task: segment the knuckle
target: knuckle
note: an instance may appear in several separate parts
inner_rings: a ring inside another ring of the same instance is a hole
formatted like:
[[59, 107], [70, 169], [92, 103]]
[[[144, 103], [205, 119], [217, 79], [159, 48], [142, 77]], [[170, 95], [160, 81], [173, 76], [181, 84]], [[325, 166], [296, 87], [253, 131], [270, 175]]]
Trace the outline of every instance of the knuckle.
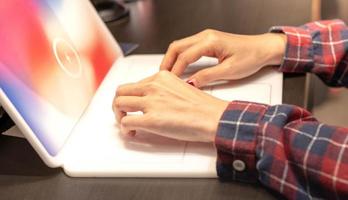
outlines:
[[156, 82], [152, 81], [153, 82], [150, 82], [145, 85], [146, 91], [150, 93], [154, 93], [158, 91], [158, 84]]
[[213, 36], [217, 34], [217, 31], [212, 29], [207, 29], [203, 31], [205, 34], [205, 35], [210, 36], [212, 35]]
[[159, 83], [164, 81], [168, 79], [168, 78], [171, 74], [172, 73], [166, 70], [163, 70], [161, 71], [155, 74], [157, 75], [154, 76], [154, 80], [151, 83], [158, 88], [159, 87]]
[[216, 34], [210, 34], [207, 36], [207, 40], [208, 44], [213, 44], [217, 42], [219, 38], [218, 37]]
[[206, 31], [206, 40], [211, 43], [212, 43], [216, 42], [219, 38], [218, 33], [218, 31], [209, 29]]
[[120, 108], [122, 106], [123, 102], [123, 97], [117, 97], [114, 101], [114, 107], [116, 108]]
[[128, 130], [129, 132], [132, 126], [132, 124], [130, 124], [128, 118], [122, 118], [120, 122], [121, 128], [122, 131], [123, 129], [124, 133], [128, 133]]
[[116, 95], [115, 93], [116, 97], [118, 97], [122, 94], [121, 93], [122, 88], [120, 87], [118, 87], [116, 91]]
[[209, 34], [215, 31], [215, 30], [208, 28], [209, 29], [205, 29], [203, 32], [207, 34]]
[[163, 70], [157, 73], [157, 78], [161, 78], [159, 79], [167, 77], [170, 73], [170, 72], [166, 70]]
[[125, 117], [121, 119], [120, 124], [125, 127], [129, 126], [128, 125], [128, 121], [126, 117]]
[[118, 108], [121, 106], [121, 101], [122, 101], [120, 97], [119, 97], [115, 99], [114, 104], [115, 107]]
[[183, 53], [179, 55], [177, 60], [184, 64], [187, 64], [188, 63], [187, 59], [188, 61], [188, 56], [184, 53]]
[[176, 39], [175, 41], [171, 42], [168, 49], [171, 50], [175, 50], [177, 48], [178, 42]]
[[116, 90], [116, 95], [117, 97], [122, 95], [123, 91], [129, 86], [131, 85], [129, 84], [125, 84], [118, 86]]

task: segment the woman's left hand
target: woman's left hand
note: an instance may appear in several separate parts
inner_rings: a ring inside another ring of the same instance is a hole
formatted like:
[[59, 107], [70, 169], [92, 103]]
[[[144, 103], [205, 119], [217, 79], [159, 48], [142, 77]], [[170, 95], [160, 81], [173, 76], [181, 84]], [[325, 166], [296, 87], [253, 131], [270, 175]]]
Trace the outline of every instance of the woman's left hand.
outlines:
[[[229, 102], [218, 99], [188, 84], [171, 73], [166, 71], [161, 71], [155, 75], [137, 83], [120, 86], [117, 91], [113, 104], [113, 109], [117, 120], [123, 134], [135, 135], [136, 132], [142, 131], [151, 133], [174, 139], [189, 141], [209, 142], [213, 142], [215, 137], [219, 121]], [[138, 111], [143, 112], [143, 115], [127, 115], [128, 112], [136, 112]]]

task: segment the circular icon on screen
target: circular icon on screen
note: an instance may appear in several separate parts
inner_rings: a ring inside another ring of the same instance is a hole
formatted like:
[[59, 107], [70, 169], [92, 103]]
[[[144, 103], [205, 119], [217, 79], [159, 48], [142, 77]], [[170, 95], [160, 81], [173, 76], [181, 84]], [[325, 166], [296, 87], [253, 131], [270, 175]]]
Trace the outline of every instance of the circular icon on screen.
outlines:
[[80, 58], [77, 51], [75, 49], [70, 43], [65, 40], [61, 38], [55, 38], [53, 42], [53, 49], [55, 57], [58, 63], [60, 68], [68, 75], [73, 78], [78, 78], [81, 76], [82, 72], [82, 67]]

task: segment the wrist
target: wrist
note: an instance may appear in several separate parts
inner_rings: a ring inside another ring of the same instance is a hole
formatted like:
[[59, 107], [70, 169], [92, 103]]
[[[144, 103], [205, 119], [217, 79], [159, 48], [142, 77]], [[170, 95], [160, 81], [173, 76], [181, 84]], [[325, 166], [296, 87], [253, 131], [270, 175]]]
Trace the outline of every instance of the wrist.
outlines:
[[206, 141], [210, 142], [214, 142], [216, 137], [217, 132], [220, 120], [223, 114], [227, 108], [229, 104], [229, 102], [218, 99], [217, 100], [213, 105], [215, 105], [210, 108], [214, 108], [208, 113], [210, 113], [210, 117], [211, 116], [209, 125], [207, 126], [207, 130], [206, 130], [208, 134], [207, 135]]
[[266, 33], [265, 36], [266, 37], [265, 42], [268, 43], [264, 46], [267, 48], [268, 48], [268, 57], [267, 55], [265, 66], [268, 65], [280, 65], [284, 57], [286, 49], [287, 41], [287, 37], [285, 34], [281, 33]]

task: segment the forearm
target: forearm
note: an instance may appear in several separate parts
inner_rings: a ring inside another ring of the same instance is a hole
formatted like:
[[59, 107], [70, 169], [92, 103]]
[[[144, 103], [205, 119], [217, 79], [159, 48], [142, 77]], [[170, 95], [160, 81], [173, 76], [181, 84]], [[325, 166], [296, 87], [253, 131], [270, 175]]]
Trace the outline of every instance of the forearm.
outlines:
[[[348, 129], [329, 126], [320, 123], [313, 118], [310, 113], [298, 107], [287, 105], [270, 106], [244, 102], [232, 102], [227, 109], [221, 119], [215, 143], [218, 150], [217, 170], [220, 177], [225, 179], [252, 182], [259, 181], [265, 186], [280, 193], [290, 199], [306, 199], [310, 197], [333, 198], [337, 196], [342, 198], [348, 195], [348, 154], [347, 150], [348, 134]], [[241, 162], [245, 164], [245, 170], [241, 168]]]
[[289, 73], [299, 73], [308, 72], [313, 73], [320, 77], [327, 85], [336, 87], [343, 86], [348, 87], [348, 40], [348, 29], [344, 22], [337, 20], [330, 21], [320, 21], [309, 23], [300, 27], [288, 27], [284, 26], [280, 27], [271, 27], [271, 33], [284, 33], [287, 37], [287, 44], [285, 53], [280, 68], [281, 71]]

